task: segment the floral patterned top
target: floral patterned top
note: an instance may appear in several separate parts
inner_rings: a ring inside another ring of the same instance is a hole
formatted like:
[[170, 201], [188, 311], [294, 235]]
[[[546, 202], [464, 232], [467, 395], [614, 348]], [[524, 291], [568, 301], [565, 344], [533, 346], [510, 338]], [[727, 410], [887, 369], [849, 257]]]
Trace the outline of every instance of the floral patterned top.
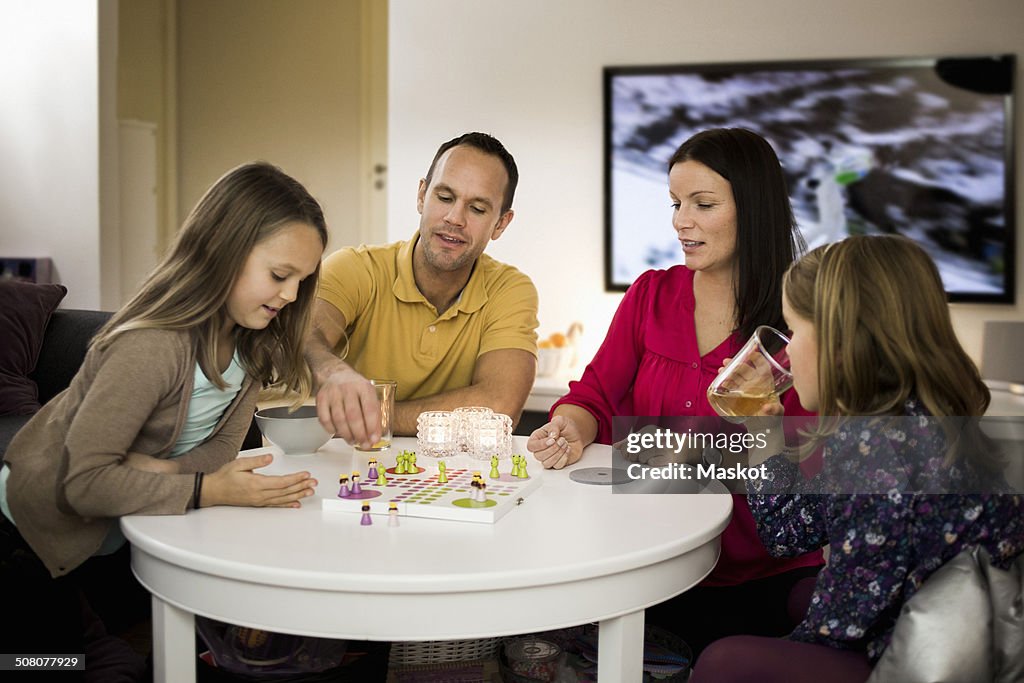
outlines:
[[[795, 640], [864, 651], [875, 663], [889, 643], [901, 607], [939, 567], [966, 547], [982, 545], [991, 555], [994, 565], [1005, 568], [1024, 550], [1024, 497], [1011, 491], [1001, 476], [984, 475], [964, 459], [946, 465], [946, 434], [917, 400], [907, 402], [904, 417], [872, 429], [867, 418], [859, 418], [841, 426], [825, 443], [823, 470], [811, 480], [803, 477], [794, 463], [781, 454], [765, 461], [766, 478], [747, 480], [748, 500], [764, 545], [775, 556], [790, 556], [828, 545], [831, 553], [819, 576], [807, 615], [789, 637]], [[963, 493], [934, 493], [955, 490]]]

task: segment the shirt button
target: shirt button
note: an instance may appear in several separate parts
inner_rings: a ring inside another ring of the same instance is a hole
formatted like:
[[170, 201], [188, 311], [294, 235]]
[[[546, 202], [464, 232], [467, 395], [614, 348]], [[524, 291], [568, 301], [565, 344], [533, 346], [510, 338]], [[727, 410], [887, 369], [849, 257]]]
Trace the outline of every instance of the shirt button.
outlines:
[[687, 400], [685, 404], [687, 408], [693, 407], [692, 406], [692, 402]]
[[429, 326], [428, 330], [432, 333], [436, 331], [436, 326], [434, 325], [430, 325], [432, 326]]
[[697, 362], [693, 362], [692, 364], [692, 368], [695, 369], [697, 369], [699, 365]]

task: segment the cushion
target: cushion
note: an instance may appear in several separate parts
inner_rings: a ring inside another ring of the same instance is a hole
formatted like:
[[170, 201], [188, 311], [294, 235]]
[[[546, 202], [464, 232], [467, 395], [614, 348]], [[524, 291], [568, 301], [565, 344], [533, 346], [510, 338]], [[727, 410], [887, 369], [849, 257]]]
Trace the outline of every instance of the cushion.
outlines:
[[1022, 574], [1024, 554], [1007, 571], [993, 567], [984, 549], [967, 548], [930, 576], [915, 595], [904, 605], [894, 630], [891, 642], [874, 669], [868, 683], [895, 681], [902, 683], [974, 683], [980, 681], [1007, 683], [1020, 682], [1024, 666], [1024, 611], [1022, 607]]
[[27, 415], [36, 412], [40, 407], [35, 383], [27, 377], [34, 370], [49, 318], [67, 292], [66, 288], [60, 285], [28, 283], [14, 280], [0, 280], [0, 337], [3, 341], [0, 345], [0, 415]]

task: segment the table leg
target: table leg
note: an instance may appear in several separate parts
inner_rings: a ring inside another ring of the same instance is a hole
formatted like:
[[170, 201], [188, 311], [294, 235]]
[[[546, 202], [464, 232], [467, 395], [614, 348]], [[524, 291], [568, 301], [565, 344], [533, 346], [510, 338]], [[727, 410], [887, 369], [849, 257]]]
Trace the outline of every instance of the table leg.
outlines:
[[154, 683], [196, 683], [195, 619], [193, 614], [165, 602], [154, 595], [152, 600]]
[[638, 683], [642, 680], [644, 635], [644, 609], [632, 613], [601, 621], [599, 625], [598, 656], [598, 681], [616, 681], [622, 683]]

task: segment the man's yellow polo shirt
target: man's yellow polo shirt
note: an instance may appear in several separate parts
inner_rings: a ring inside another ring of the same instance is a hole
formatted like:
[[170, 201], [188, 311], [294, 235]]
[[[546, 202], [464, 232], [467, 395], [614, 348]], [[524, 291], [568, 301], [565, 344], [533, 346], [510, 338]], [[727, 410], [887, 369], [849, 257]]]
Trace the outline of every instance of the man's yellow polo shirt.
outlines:
[[[530, 279], [515, 268], [499, 262], [485, 254], [481, 255], [458, 301], [441, 315], [416, 287], [412, 267], [413, 249], [419, 233], [410, 240], [389, 245], [339, 249], [324, 261], [318, 296], [338, 309], [345, 317], [350, 346], [346, 361], [367, 379], [397, 379], [397, 401], [417, 399], [470, 385], [478, 356], [497, 349], [520, 349], [537, 355], [538, 294]], [[339, 354], [344, 348], [344, 339], [334, 351]]]

